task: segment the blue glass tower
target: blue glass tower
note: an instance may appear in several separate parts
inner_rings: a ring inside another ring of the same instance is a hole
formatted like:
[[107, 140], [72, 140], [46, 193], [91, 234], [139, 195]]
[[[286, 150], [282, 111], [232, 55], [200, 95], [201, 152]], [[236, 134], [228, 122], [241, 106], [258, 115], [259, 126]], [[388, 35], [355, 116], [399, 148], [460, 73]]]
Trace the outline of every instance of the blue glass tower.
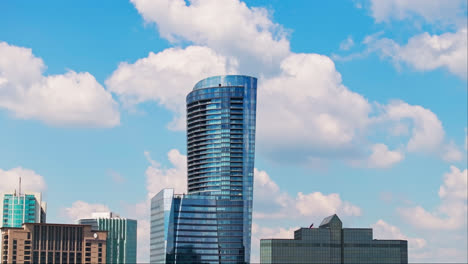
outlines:
[[170, 263], [250, 263], [253, 180], [255, 145], [256, 102], [257, 78], [235, 75], [209, 77], [197, 83], [187, 97], [187, 119], [188, 195], [174, 195], [172, 190], [163, 190], [152, 199], [151, 218], [151, 262]]
[[210, 196], [215, 196], [220, 199], [243, 201], [243, 244], [245, 252], [245, 261], [250, 262], [250, 246], [253, 192], [253, 180], [255, 145], [257, 79], [253, 77], [234, 75], [216, 76], [199, 81], [194, 87], [193, 91], [187, 95], [187, 131], [188, 175], [188, 193]]

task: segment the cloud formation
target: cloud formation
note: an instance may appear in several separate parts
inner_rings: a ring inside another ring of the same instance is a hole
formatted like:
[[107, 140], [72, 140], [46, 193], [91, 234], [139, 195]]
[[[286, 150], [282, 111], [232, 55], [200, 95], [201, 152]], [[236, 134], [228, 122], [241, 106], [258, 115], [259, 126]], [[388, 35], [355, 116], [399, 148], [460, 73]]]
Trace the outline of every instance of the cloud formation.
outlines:
[[387, 168], [399, 162], [404, 158], [404, 154], [402, 152], [398, 151], [393, 151], [389, 150], [387, 146], [384, 144], [375, 144], [372, 148], [372, 153], [368, 159], [368, 167], [375, 168]]
[[71, 205], [71, 207], [64, 208], [62, 211], [62, 215], [66, 217], [71, 223], [75, 223], [80, 219], [86, 218], [90, 218], [92, 215], [92, 213], [99, 212], [107, 212], [111, 211], [107, 205], [99, 204], [91, 204], [80, 200], [75, 202]]
[[450, 166], [450, 172], [444, 174], [444, 181], [439, 190], [440, 205], [432, 212], [427, 211], [423, 207], [419, 206], [411, 208], [400, 208], [398, 211], [405, 221], [417, 228], [433, 230], [455, 230], [461, 228], [466, 228], [466, 223], [467, 217], [466, 213], [468, 209], [467, 204], [467, 177], [468, 173], [467, 168], [463, 171], [454, 166]]
[[34, 170], [26, 169], [21, 167], [17, 167], [9, 170], [4, 170], [0, 169], [0, 182], [1, 180], [0, 188], [0, 192], [12, 192], [16, 189], [18, 192], [19, 181], [20, 176], [22, 180], [22, 192], [41, 192], [45, 191], [47, 187], [44, 177], [38, 174]]
[[286, 37], [287, 35], [282, 27], [272, 21], [267, 10], [263, 8], [249, 8], [244, 2], [237, 0], [158, 0], [154, 1], [144, 0], [130, 0], [146, 22], [156, 24], [161, 36], [172, 42], [188, 41], [197, 45], [207, 46], [222, 54], [239, 58], [241, 68], [248, 74], [259, 74], [258, 68], [262, 68], [265, 73], [276, 71], [276, 67], [290, 51], [289, 42]]
[[350, 90], [342, 84], [341, 75], [337, 72], [333, 61], [326, 56], [315, 54], [292, 54], [281, 63], [281, 74], [273, 78], [261, 80], [258, 98], [264, 103], [259, 103], [257, 114], [258, 140], [262, 150], [274, 155], [278, 152], [294, 154], [294, 159], [302, 157], [302, 159], [319, 154], [322, 157], [332, 154], [340, 154], [353, 151], [354, 143], [359, 140], [361, 132], [366, 129], [369, 122], [368, 116], [371, 111], [371, 106], [364, 97]]
[[425, 247], [427, 243], [425, 239], [419, 238], [414, 238], [408, 237], [402, 233], [398, 227], [391, 225], [381, 219], [376, 222], [376, 223], [372, 225], [374, 235], [374, 239], [391, 239], [408, 240], [408, 245], [410, 253], [408, 254], [410, 255], [412, 250], [421, 249]]
[[443, 68], [455, 75], [466, 80], [467, 78], [467, 50], [468, 48], [466, 35], [467, 35], [467, 28], [464, 27], [453, 33], [449, 32], [438, 35], [431, 35], [427, 32], [411, 37], [406, 45], [400, 45], [390, 38], [378, 38], [379, 34], [366, 37], [363, 43], [368, 46], [368, 52], [377, 52], [381, 57], [391, 59], [396, 66], [402, 63], [406, 64], [419, 71], [428, 71]]
[[255, 169], [254, 173], [254, 208], [253, 219], [291, 219], [300, 217], [311, 218], [324, 217], [335, 213], [344, 216], [360, 216], [362, 212], [361, 208], [347, 201], [342, 200], [339, 194], [335, 193], [328, 194], [324, 194], [320, 192], [305, 193], [299, 192], [294, 198], [286, 192], [280, 189], [277, 184], [273, 181], [265, 171]]
[[126, 62], [122, 62], [106, 82], [108, 89], [118, 95], [124, 106], [130, 107], [136, 104], [146, 101], [154, 101], [173, 112], [175, 116], [169, 127], [174, 130], [183, 130], [185, 127], [185, 97], [198, 80], [214, 75], [231, 73], [235, 70], [237, 63], [234, 59], [230, 59], [217, 53], [208, 47], [194, 46], [190, 46], [184, 49], [178, 48], [170, 48], [157, 53], [150, 52], [147, 57], [138, 60], [132, 64]]
[[176, 193], [187, 193], [187, 157], [183, 155], [176, 149], [171, 149], [168, 154], [168, 158], [173, 167], [171, 168], [164, 168], [157, 162], [151, 159], [149, 152], [145, 152], [145, 156], [151, 165], [147, 169], [145, 173], [147, 178], [147, 183], [148, 199], [150, 199], [160, 191], [165, 188], [173, 188]]
[[[459, 24], [463, 23], [464, 10], [466, 9], [466, 1], [462, 0], [433, 0], [429, 1], [423, 0], [370, 0], [370, 7], [372, 15], [377, 22], [388, 22], [393, 19], [396, 20], [402, 20], [418, 18], [422, 18], [425, 22], [433, 24], [437, 23], [442, 25]], [[466, 19], [464, 23], [466, 24]]]
[[37, 119], [49, 124], [58, 125], [86, 126], [97, 127], [112, 127], [120, 124], [120, 114], [118, 110], [118, 105], [113, 99], [110, 93], [101, 86], [92, 75], [86, 72], [80, 73], [69, 70], [66, 74], [43, 76], [46, 67], [42, 60], [34, 56], [31, 49], [10, 45], [5, 42], [0, 42], [0, 107], [9, 111], [17, 118], [24, 119]]

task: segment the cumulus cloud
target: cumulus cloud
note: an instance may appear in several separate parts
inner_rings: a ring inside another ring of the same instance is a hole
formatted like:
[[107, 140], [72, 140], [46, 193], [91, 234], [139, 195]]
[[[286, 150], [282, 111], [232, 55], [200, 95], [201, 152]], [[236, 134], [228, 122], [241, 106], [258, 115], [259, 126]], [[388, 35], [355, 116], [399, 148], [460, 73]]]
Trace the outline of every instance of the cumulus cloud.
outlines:
[[42, 59], [35, 57], [30, 49], [14, 46], [4, 42], [0, 42], [0, 107], [10, 111], [15, 117], [23, 119], [37, 119], [53, 125], [69, 125], [103, 127], [112, 127], [118, 125], [120, 121], [120, 116], [117, 103], [113, 99], [110, 93], [101, 86], [92, 75], [86, 72], [78, 73], [71, 70], [64, 74], [44, 76], [45, 66]]
[[415, 227], [423, 229], [446, 230], [453, 230], [466, 227], [467, 197], [467, 186], [468, 173], [467, 168], [463, 171], [454, 166], [450, 166], [451, 171], [445, 174], [443, 185], [440, 187], [439, 192], [440, 204], [435, 211], [431, 212], [427, 211], [423, 207], [419, 206], [411, 208], [400, 208], [399, 212], [406, 221]]
[[416, 249], [420, 249], [425, 247], [427, 243], [425, 239], [408, 237], [402, 233], [398, 227], [391, 225], [384, 221], [380, 219], [372, 226], [374, 235], [374, 239], [395, 239], [408, 240], [408, 245], [411, 255], [411, 251]]
[[263, 8], [249, 8], [244, 2], [237, 0], [192, 0], [188, 1], [180, 0], [159, 0], [155, 1], [141, 0], [130, 0], [147, 23], [156, 23], [161, 36], [172, 42], [177, 42], [183, 40], [200, 45], [208, 46], [223, 54], [240, 58], [241, 68], [245, 70], [247, 74], [257, 74], [260, 64], [265, 72], [274, 71], [279, 63], [289, 52], [289, 42], [286, 37], [285, 31], [280, 25], [273, 23], [267, 10]]
[[259, 96], [264, 103], [259, 105], [257, 121], [258, 127], [258, 141], [264, 151], [269, 152], [274, 155], [279, 152], [295, 154], [291, 157], [305, 159], [320, 153], [320, 157], [324, 157], [324, 153], [348, 152], [352, 151], [354, 142], [359, 139], [359, 135], [368, 125], [368, 116], [372, 107], [364, 97], [351, 91], [341, 83], [341, 76], [336, 70], [333, 61], [326, 56], [315, 54], [292, 54], [281, 63], [281, 75], [260, 81]]
[[47, 187], [44, 177], [38, 174], [34, 170], [26, 169], [21, 167], [17, 167], [9, 170], [4, 170], [0, 169], [0, 182], [1, 180], [0, 188], [0, 192], [12, 192], [16, 189], [18, 192], [19, 181], [20, 176], [22, 180], [22, 192], [41, 192], [45, 191]]
[[198, 46], [190, 46], [184, 49], [178, 48], [170, 48], [158, 53], [150, 52], [148, 56], [138, 60], [132, 64], [125, 62], [121, 63], [106, 82], [108, 89], [119, 96], [120, 100], [127, 106], [131, 106], [146, 101], [154, 101], [175, 113], [175, 117], [168, 127], [175, 130], [180, 130], [185, 128], [185, 97], [195, 84], [199, 80], [212, 75], [220, 75], [233, 72], [236, 67], [236, 61], [220, 55], [215, 52], [210, 48]]
[[171, 168], [164, 168], [157, 162], [151, 159], [149, 152], [145, 152], [145, 156], [151, 165], [147, 169], [145, 173], [147, 178], [147, 184], [148, 198], [150, 199], [160, 191], [165, 188], [173, 188], [176, 193], [187, 193], [187, 157], [183, 155], [176, 149], [171, 149], [168, 154], [168, 158], [171, 163], [173, 167]]
[[99, 212], [106, 212], [111, 211], [108, 206], [101, 204], [91, 204], [80, 200], [75, 202], [71, 205], [71, 207], [64, 208], [62, 211], [62, 215], [67, 218], [70, 222], [76, 223], [79, 219], [88, 218], [92, 217], [92, 213]]
[[368, 52], [377, 52], [384, 58], [390, 58], [397, 66], [404, 63], [420, 71], [428, 71], [440, 68], [446, 69], [453, 74], [465, 79], [467, 78], [467, 31], [466, 26], [453, 33], [449, 32], [438, 35], [431, 35], [427, 32], [414, 36], [408, 40], [407, 45], [401, 45], [390, 39], [386, 38], [380, 38], [378, 34], [369, 36], [363, 41], [368, 47]]
[[443, 149], [442, 150], [442, 157], [445, 161], [449, 162], [453, 162], [460, 161], [463, 159], [463, 154], [453, 142], [448, 143], [450, 144], [445, 145]]
[[278, 186], [269, 176], [265, 171], [255, 169], [254, 174], [254, 219], [289, 219], [297, 217], [324, 217], [335, 213], [346, 216], [358, 216], [362, 213], [360, 208], [347, 201], [343, 201], [338, 193], [334, 193], [328, 194], [324, 194], [320, 192], [304, 193], [300, 192], [294, 198], [278, 187]]
[[399, 162], [404, 158], [404, 154], [402, 152], [398, 151], [393, 151], [389, 150], [387, 146], [384, 144], [375, 144], [372, 148], [372, 153], [368, 159], [368, 167], [375, 168], [387, 168]]
[[[370, 6], [372, 15], [377, 22], [387, 22], [392, 19], [399, 20], [411, 19], [418, 16], [428, 23], [453, 24], [461, 24], [466, 11], [466, 1], [462, 0], [433, 0], [429, 1], [423, 0], [370, 0], [371, 5]], [[464, 23], [466, 24], [466, 19]]]
[[405, 122], [409, 121], [412, 126], [410, 134], [410, 138], [407, 145], [407, 151], [414, 152], [433, 153], [438, 155], [445, 160], [450, 161], [460, 161], [463, 155], [453, 143], [447, 143], [445, 139], [445, 132], [443, 128], [442, 123], [432, 111], [421, 106], [415, 105], [410, 105], [402, 101], [396, 100], [383, 107], [384, 113], [377, 118], [386, 122], [391, 122], [392, 126], [397, 128], [404, 124], [404, 126], [409, 125]]
[[[236, 73], [237, 69], [242, 69], [244, 74], [252, 73], [259, 77], [258, 97], [263, 103], [258, 103], [257, 120], [258, 150], [272, 161], [293, 162], [308, 165], [314, 160], [341, 159], [345, 160], [356, 159], [365, 160], [366, 153], [374, 150], [376, 144], [366, 140], [371, 126], [379, 125], [370, 117], [376, 109], [367, 99], [347, 88], [342, 82], [340, 74], [329, 57], [317, 54], [299, 54], [289, 51], [289, 43], [280, 26], [276, 25], [264, 9], [247, 7], [245, 3], [238, 0], [207, 0], [177, 1], [161, 0], [154, 1], [140, 0], [131, 1], [147, 23], [156, 23], [161, 35], [174, 43], [184, 40], [199, 46], [190, 46], [184, 49], [176, 48], [154, 53], [132, 64], [122, 63], [106, 82], [110, 90], [117, 94], [125, 105], [131, 105], [150, 100], [154, 101], [175, 114], [169, 129], [183, 129], [185, 125], [185, 96], [197, 81], [209, 75]], [[402, 119], [411, 119], [414, 123], [412, 136], [408, 144], [408, 151], [419, 151], [427, 138], [434, 150], [444, 148], [444, 132], [441, 124], [435, 124], [435, 134], [427, 133], [428, 129], [417, 125], [426, 125], [428, 115], [414, 113], [408, 117], [394, 117], [390, 115], [385, 120], [395, 123], [393, 134], [404, 128]], [[403, 152], [386, 150], [387, 164], [378, 164], [373, 159], [370, 167], [387, 167], [404, 157]], [[433, 113], [423, 107], [419, 108], [428, 113]], [[413, 110], [418, 107], [405, 104]], [[446, 157], [457, 157], [448, 153]], [[251, 72], [248, 67], [252, 67], [256, 70]], [[390, 104], [389, 111], [395, 106]], [[440, 122], [434, 114], [436, 122]]]

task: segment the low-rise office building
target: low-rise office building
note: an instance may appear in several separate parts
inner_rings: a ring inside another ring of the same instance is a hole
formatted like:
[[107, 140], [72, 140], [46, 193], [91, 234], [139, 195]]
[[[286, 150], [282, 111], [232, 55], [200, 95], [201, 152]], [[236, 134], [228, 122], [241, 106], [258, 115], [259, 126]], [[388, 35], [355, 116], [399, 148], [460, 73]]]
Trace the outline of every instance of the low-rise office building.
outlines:
[[106, 263], [106, 247], [107, 231], [94, 231], [90, 225], [47, 224], [35, 223], [26, 223], [20, 228], [15, 228], [5, 227], [1, 229], [1, 263], [8, 263], [12, 264], [21, 263], [27, 264], [34, 263], [48, 263], [52, 264], [59, 263], [82, 263], [86, 264], [97, 263]]
[[371, 228], [342, 228], [342, 223], [336, 214], [324, 219], [318, 228], [300, 228], [294, 232], [294, 239], [262, 239], [260, 245], [260, 256], [261, 263], [296, 264], [304, 263], [311, 264], [315, 263], [326, 264], [399, 264], [408, 263], [407, 240], [379, 240], [373, 239], [373, 233]]

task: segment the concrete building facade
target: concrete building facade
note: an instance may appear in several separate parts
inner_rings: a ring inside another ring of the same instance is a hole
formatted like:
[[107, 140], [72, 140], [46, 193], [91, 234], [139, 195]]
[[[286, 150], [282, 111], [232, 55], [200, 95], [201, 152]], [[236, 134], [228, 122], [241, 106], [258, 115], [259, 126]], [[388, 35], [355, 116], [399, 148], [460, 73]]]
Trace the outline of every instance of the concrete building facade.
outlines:
[[38, 264], [79, 263], [87, 264], [96, 263], [106, 263], [106, 247], [107, 231], [94, 231], [90, 225], [47, 224], [35, 223], [26, 223], [20, 228], [15, 228], [5, 227], [1, 228], [1, 254], [0, 258], [2, 263], [14, 264], [19, 263], [29, 264], [33, 263]]

